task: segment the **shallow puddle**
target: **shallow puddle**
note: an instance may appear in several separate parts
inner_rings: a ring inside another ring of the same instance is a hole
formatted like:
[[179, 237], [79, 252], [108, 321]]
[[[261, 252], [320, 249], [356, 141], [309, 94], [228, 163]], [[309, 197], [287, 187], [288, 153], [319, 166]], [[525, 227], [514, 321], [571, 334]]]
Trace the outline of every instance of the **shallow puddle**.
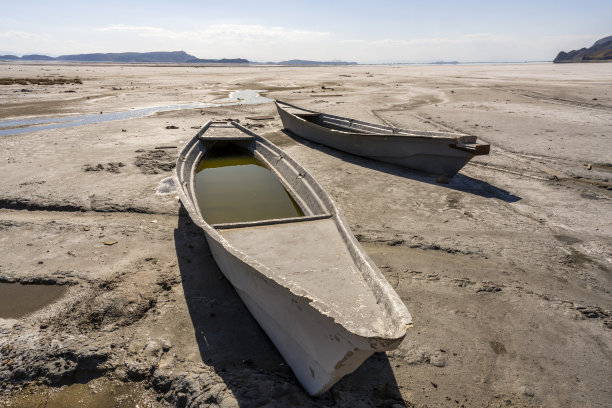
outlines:
[[19, 318], [42, 308], [52, 303], [62, 297], [67, 292], [67, 287], [58, 285], [25, 284], [15, 283], [0, 283], [0, 318]]
[[44, 386], [30, 386], [4, 401], [0, 400], [0, 404], [8, 408], [55, 407], [77, 407], [100, 408], [134, 408], [155, 407], [159, 405], [153, 393], [147, 390], [139, 383], [125, 383], [103, 379], [96, 379], [84, 384], [77, 383], [59, 388]]
[[209, 224], [242, 222], [303, 216], [302, 212], [274, 174], [253, 156], [250, 151], [231, 144], [221, 147], [213, 147], [204, 156], [198, 166], [195, 181], [196, 198], [202, 215]]

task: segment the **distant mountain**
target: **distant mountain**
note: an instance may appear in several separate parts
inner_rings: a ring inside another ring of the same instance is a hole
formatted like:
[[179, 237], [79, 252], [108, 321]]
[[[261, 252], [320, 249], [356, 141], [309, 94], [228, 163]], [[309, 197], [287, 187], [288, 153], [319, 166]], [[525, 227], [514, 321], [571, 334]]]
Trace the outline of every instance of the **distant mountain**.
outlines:
[[[242, 58], [202, 59], [198, 58], [183, 51], [173, 51], [171, 52], [147, 52], [143, 53], [135, 52], [113, 53], [101, 53], [79, 54], [62, 55], [56, 58], [44, 55], [33, 54], [20, 57], [13, 55], [6, 55], [0, 56], [0, 60], [18, 60], [41, 61], [87, 62], [128, 63], [191, 63], [195, 64], [200, 63], [237, 64], [258, 64]], [[350, 62], [334, 60], [335, 61], [316, 61], [308, 60], [294, 59], [280, 62], [268, 62], [263, 64], [280, 65], [303, 66], [332, 65], [356, 65], [356, 62]]]
[[225, 58], [221, 59], [200, 59], [197, 58], [186, 61], [188, 63], [211, 63], [232, 64], [248, 64], [249, 60], [244, 59], [240, 58], [228, 59]]
[[124, 63], [221, 63], [225, 64], [244, 63], [249, 63], [249, 61], [241, 58], [229, 59], [200, 59], [183, 51], [174, 51], [170, 52], [152, 52], [140, 53], [136, 52], [114, 53], [101, 53], [81, 54], [63, 55], [55, 58], [44, 55], [33, 54], [20, 57], [9, 55], [0, 56], [0, 60], [17, 60], [40, 61], [55, 61], [78, 62], [101, 62]]
[[44, 55], [34, 54], [30, 54], [32, 55], [25, 55], [21, 57], [21, 59], [26, 60], [32, 60], [43, 61], [52, 60], [55, 58]]
[[140, 53], [136, 52], [114, 53], [100, 53], [86, 54], [64, 55], [57, 57], [56, 60], [63, 61], [98, 62], [117, 62], [130, 63], [141, 62], [164, 63], [181, 63], [197, 58], [183, 51], [174, 51], [172, 52], [152, 52]]
[[584, 48], [567, 52], [561, 51], [554, 60], [555, 63], [580, 62], [612, 61], [612, 36], [608, 36], [597, 41], [589, 48]]
[[292, 60], [277, 62], [279, 63], [270, 63], [268, 64], [285, 65], [299, 65], [303, 66], [318, 65], [356, 65], [356, 62], [334, 61], [312, 61], [308, 60], [292, 59]]

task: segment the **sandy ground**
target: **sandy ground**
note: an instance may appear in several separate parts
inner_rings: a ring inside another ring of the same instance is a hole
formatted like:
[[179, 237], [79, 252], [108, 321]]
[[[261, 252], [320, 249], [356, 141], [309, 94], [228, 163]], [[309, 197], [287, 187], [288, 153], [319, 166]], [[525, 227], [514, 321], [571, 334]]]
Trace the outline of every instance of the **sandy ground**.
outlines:
[[[67, 285], [67, 294], [48, 306], [19, 319], [0, 319], [0, 395], [5, 406], [84, 404], [91, 406], [195, 406], [476, 407], [487, 406], [606, 407], [612, 405], [612, 275], [612, 72], [610, 64], [512, 65], [493, 66], [197, 67], [90, 65], [1, 64], [0, 78], [80, 77], [82, 84], [50, 85], [0, 85], [0, 120], [126, 111], [135, 108], [218, 100], [234, 90], [261, 89], [269, 96], [310, 108], [374, 122], [421, 129], [449, 129], [473, 134], [492, 145], [491, 155], [476, 158], [447, 184], [436, 183], [436, 177], [343, 154], [284, 133], [272, 103], [164, 112], [141, 118], [0, 137], [0, 281]], [[376, 354], [320, 398], [308, 397], [212, 260], [201, 231], [190, 222], [167, 182], [177, 150], [208, 119], [237, 118], [282, 147], [310, 171], [338, 203], [358, 239], [405, 302], [414, 319], [414, 328], [396, 351]], [[256, 115], [275, 115], [273, 120], [246, 119]]]

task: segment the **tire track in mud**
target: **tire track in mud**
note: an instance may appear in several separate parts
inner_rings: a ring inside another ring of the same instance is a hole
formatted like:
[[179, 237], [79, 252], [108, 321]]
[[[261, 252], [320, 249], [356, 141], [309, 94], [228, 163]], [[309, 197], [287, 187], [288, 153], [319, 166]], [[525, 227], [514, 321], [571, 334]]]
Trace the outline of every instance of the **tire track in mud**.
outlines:
[[469, 256], [475, 256], [483, 258], [487, 256], [478, 250], [474, 250], [448, 247], [449, 246], [442, 246], [436, 243], [425, 242], [423, 237], [418, 235], [412, 235], [409, 239], [395, 238], [367, 237], [359, 233], [354, 235], [360, 243], [381, 244], [393, 247], [398, 246], [409, 247], [407, 248], [415, 249], [441, 251], [451, 254], [459, 254]]
[[547, 95], [542, 93], [529, 90], [504, 88], [498, 87], [489, 88], [489, 89], [503, 91], [511, 94], [536, 100], [540, 102], [549, 103], [568, 106], [600, 111], [607, 113], [612, 112], [612, 106], [609, 106], [574, 100], [561, 98]]
[[[506, 291], [515, 291], [522, 295], [530, 295], [538, 298], [546, 302], [551, 308], [556, 309], [562, 308], [569, 312], [576, 320], [587, 320], [598, 321], [606, 328], [612, 330], [612, 310], [608, 310], [598, 306], [584, 304], [562, 299], [548, 293], [540, 293], [524, 287], [520, 285], [507, 284], [493, 281], [475, 281], [468, 278], [457, 278], [435, 273], [425, 274], [419, 271], [411, 270], [405, 270], [403, 273], [413, 280], [423, 281], [429, 283], [440, 283], [450, 285], [455, 285], [460, 288], [470, 288], [476, 293], [496, 293]], [[386, 272], [392, 273], [394, 268], [390, 267], [382, 267]], [[399, 286], [399, 277], [396, 286]], [[397, 271], [397, 276], [401, 273]]]

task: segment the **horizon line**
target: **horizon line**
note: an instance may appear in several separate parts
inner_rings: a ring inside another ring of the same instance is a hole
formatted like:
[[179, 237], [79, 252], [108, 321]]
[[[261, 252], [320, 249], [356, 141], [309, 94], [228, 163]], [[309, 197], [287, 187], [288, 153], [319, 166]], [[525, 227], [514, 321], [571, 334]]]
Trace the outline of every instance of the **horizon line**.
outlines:
[[[262, 65], [273, 64], [279, 64], [286, 61], [308, 61], [321, 64], [322, 65], [334, 63], [341, 65], [417, 65], [421, 64], [430, 65], [478, 64], [488, 64], [501, 63], [499, 64], [544, 63], [553, 62], [553, 59], [533, 60], [495, 60], [467, 61], [438, 59], [424, 60], [362, 62], [334, 59], [324, 61], [320, 60], [303, 58], [292, 58], [281, 61], [264, 61], [252, 60], [241, 57], [202, 58], [193, 56], [195, 59], [206, 60], [224, 60], [243, 59], [249, 62], [245, 64], [258, 64]], [[38, 55], [53, 58], [55, 62], [70, 62], [75, 63], [79, 62], [96, 63], [134, 63], [132, 64], [155, 63], [184, 64], [197, 64], [197, 62], [175, 62], [171, 61], [163, 62], [154, 61], [132, 62], [110, 61], [98, 61], [56, 60], [62, 56], [82, 55], [95, 54], [121, 54], [132, 53], [139, 54], [184, 52], [190, 54], [182, 50], [180, 51], [156, 51], [144, 52], [134, 51], [112, 52], [94, 52], [71, 54], [63, 54], [55, 56], [44, 53], [4, 53], [0, 55], [0, 61], [9, 62], [14, 60], [1, 58], [5, 56], [13, 56], [17, 57], [22, 61], [34, 61], [45, 62], [45, 60], [22, 60], [23, 56]]]

